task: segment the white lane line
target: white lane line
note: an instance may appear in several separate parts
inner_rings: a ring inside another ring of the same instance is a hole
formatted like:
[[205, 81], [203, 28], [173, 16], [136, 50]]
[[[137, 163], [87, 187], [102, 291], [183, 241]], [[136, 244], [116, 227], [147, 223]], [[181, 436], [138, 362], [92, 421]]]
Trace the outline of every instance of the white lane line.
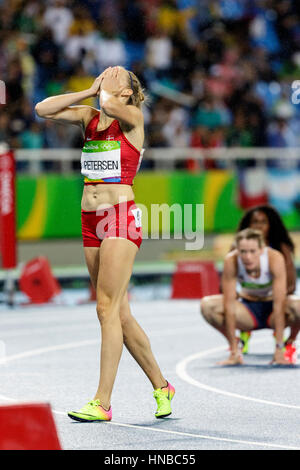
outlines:
[[31, 350], [5, 357], [0, 360], [0, 365], [3, 364], [28, 357], [36, 356], [45, 353], [74, 348], [95, 344], [99, 343], [100, 339], [94, 339], [92, 340], [87, 340], [76, 342], [72, 342], [48, 347]]
[[[47, 347], [43, 348], [39, 348], [8, 356], [0, 358], [0, 365], [20, 359], [31, 357], [50, 352], [52, 352], [90, 345], [96, 344], [100, 344], [100, 338], [98, 339], [84, 340], [84, 341], [65, 343], [61, 344]], [[151, 337], [169, 336], [178, 334], [182, 334], [182, 332], [193, 332], [198, 334], [198, 331], [193, 327], [187, 327], [185, 328], [175, 328], [171, 330], [157, 331], [152, 332]]]
[[165, 433], [182, 436], [202, 439], [207, 440], [219, 441], [224, 442], [240, 444], [266, 447], [281, 449], [300, 450], [300, 448], [296, 447], [272, 444], [261, 442], [240, 440], [224, 438], [220, 438], [211, 436], [175, 431], [166, 430], [155, 428], [150, 428], [143, 426], [126, 424], [114, 422], [106, 423], [107, 424], [125, 427], [138, 429], [139, 430], [143, 429], [149, 431]]
[[[286, 445], [278, 444], [272, 444], [264, 442], [250, 441], [240, 440], [225, 438], [220, 438], [212, 436], [191, 433], [176, 431], [166, 430], [153, 427], [149, 427], [122, 423], [116, 422], [102, 422], [106, 425], [122, 427], [129, 428], [151, 432], [165, 433], [166, 434], [192, 438], [197, 439], [216, 441], [237, 444], [242, 444], [248, 446], [264, 447], [277, 449], [296, 450], [300, 450], [300, 447], [295, 447]], [[67, 417], [67, 412], [57, 411], [59, 410], [52, 409], [52, 413], [66, 417]], [[7, 397], [0, 395], [0, 400], [8, 401], [13, 402], [17, 402], [17, 400]]]
[[84, 326], [84, 330], [90, 329], [94, 329], [95, 325], [93, 322], [85, 322], [83, 327], [83, 324], [67, 325], [69, 324], [57, 326], [46, 326], [35, 328], [21, 329], [17, 331], [11, 331], [1, 332], [0, 337], [0, 341], [6, 340], [11, 338], [24, 337], [27, 335], [33, 336], [34, 335], [48, 334], [51, 333], [67, 331], [82, 330]]
[[[179, 377], [186, 382], [198, 388], [206, 390], [215, 393], [227, 396], [233, 398], [241, 399], [245, 400], [264, 404], [274, 406], [299, 410], [300, 406], [287, 404], [260, 399], [234, 393], [221, 389], [210, 386], [200, 382], [192, 377], [187, 373], [187, 365], [196, 360], [202, 359], [203, 357], [208, 356], [217, 352], [223, 351], [227, 349], [227, 347], [218, 347], [212, 349], [206, 350], [189, 356], [180, 361], [176, 366], [176, 372]], [[254, 343], [266, 342], [266, 338], [252, 340], [253, 344]]]
[[[65, 322], [61, 322], [58, 326], [49, 326], [49, 322], [47, 325], [40, 324], [40, 326], [36, 327], [36, 318], [32, 322], [33, 327], [29, 328], [20, 328], [20, 324], [18, 324], [18, 330], [12, 328], [12, 329], [5, 332], [1, 331], [0, 336], [0, 341], [9, 338], [20, 337], [25, 336], [30, 334], [31, 336], [39, 333], [43, 333], [47, 334], [50, 332], [82, 329], [84, 324], [84, 328], [95, 328], [95, 324], [98, 328], [98, 323], [96, 323], [94, 319], [92, 319], [81, 321], [76, 321], [76, 323], [71, 325]], [[173, 330], [166, 330], [167, 324], [162, 326], [160, 324], [160, 329], [151, 333], [156, 336], [161, 335], [165, 335], [174, 334], [181, 331], [186, 332], [191, 332], [195, 331], [199, 333], [200, 332], [200, 328], [198, 324], [193, 325], [184, 327], [185, 328], [177, 327], [173, 328]], [[153, 326], [153, 322], [148, 324], [144, 321], [143, 326], [149, 328]], [[173, 325], [176, 325], [176, 322], [172, 322]], [[0, 331], [2, 327], [0, 323]], [[28, 325], [31, 322], [27, 322]], [[100, 325], [99, 330], [100, 332]]]

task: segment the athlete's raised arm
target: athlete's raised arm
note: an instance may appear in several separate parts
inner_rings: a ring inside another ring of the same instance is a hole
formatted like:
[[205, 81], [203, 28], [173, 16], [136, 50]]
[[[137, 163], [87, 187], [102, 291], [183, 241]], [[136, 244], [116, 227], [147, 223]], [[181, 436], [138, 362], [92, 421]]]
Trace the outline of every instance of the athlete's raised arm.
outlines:
[[96, 109], [89, 106], [80, 105], [74, 106], [73, 105], [87, 98], [98, 95], [101, 83], [103, 79], [103, 74], [100, 74], [95, 80], [93, 84], [89, 89], [74, 93], [68, 93], [47, 98], [36, 104], [35, 109], [37, 115], [43, 118], [55, 120], [84, 126], [90, 119], [92, 114], [98, 112]]

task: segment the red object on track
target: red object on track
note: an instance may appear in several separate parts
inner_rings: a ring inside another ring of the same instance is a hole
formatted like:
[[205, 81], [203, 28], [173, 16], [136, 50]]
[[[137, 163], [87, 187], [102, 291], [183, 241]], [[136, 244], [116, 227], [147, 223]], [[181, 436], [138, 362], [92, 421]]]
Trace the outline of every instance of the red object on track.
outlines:
[[39, 304], [49, 302], [53, 297], [61, 292], [61, 288], [58, 282], [54, 277], [51, 271], [51, 268], [47, 258], [40, 256], [27, 263], [23, 269], [19, 282], [20, 290], [30, 298], [31, 303]]
[[13, 151], [0, 151], [0, 253], [2, 256], [2, 265], [3, 269], [10, 269], [15, 268], [17, 264], [16, 233], [16, 221], [15, 212], [16, 208], [15, 197], [15, 161]]
[[37, 404], [21, 404], [0, 406], [0, 450], [62, 450], [59, 440], [50, 405], [48, 404]]
[[171, 298], [190, 298], [199, 299], [208, 295], [220, 294], [220, 282], [218, 273], [212, 261], [182, 261], [177, 263], [177, 268], [173, 276], [172, 285], [172, 293]]

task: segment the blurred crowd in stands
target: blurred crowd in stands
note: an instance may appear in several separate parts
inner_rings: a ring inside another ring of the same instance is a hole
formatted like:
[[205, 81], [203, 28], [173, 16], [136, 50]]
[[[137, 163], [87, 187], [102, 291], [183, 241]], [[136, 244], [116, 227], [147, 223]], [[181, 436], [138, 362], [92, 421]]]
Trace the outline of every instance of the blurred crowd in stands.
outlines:
[[[119, 64], [134, 71], [140, 79], [149, 97], [148, 105], [144, 107], [146, 130], [146, 147], [295, 147], [300, 145], [300, 105], [293, 104], [291, 83], [300, 78], [300, 2], [296, 0], [13, 0], [0, 0], [0, 79], [6, 83], [6, 104], [0, 106], [0, 141], [6, 141], [14, 148], [76, 148], [82, 146], [82, 137], [77, 126], [66, 126], [37, 118], [34, 112], [34, 104], [48, 96], [77, 91], [90, 87], [94, 80], [106, 67]], [[99, 106], [92, 98], [83, 103]], [[206, 164], [213, 167], [218, 164], [213, 161]]]

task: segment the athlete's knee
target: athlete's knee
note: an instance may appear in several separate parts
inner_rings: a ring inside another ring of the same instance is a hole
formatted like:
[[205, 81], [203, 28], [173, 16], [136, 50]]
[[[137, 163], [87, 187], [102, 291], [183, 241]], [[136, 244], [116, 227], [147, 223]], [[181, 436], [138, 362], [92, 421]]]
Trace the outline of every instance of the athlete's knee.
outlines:
[[299, 301], [290, 301], [288, 304], [288, 306], [287, 311], [286, 311], [288, 324], [296, 324], [294, 323], [300, 324], [300, 308]]
[[292, 303], [292, 310], [294, 315], [295, 321], [299, 322], [300, 320], [300, 306], [299, 302], [296, 301]]
[[217, 316], [219, 312], [215, 301], [208, 296], [207, 296], [200, 300], [200, 308], [202, 315], [208, 323], [213, 324], [215, 323], [216, 317]]
[[115, 315], [119, 312], [117, 312], [118, 304], [118, 300], [116, 299], [112, 296], [101, 293], [98, 297], [96, 309], [98, 318], [101, 325], [110, 320], [114, 317], [112, 316]]

